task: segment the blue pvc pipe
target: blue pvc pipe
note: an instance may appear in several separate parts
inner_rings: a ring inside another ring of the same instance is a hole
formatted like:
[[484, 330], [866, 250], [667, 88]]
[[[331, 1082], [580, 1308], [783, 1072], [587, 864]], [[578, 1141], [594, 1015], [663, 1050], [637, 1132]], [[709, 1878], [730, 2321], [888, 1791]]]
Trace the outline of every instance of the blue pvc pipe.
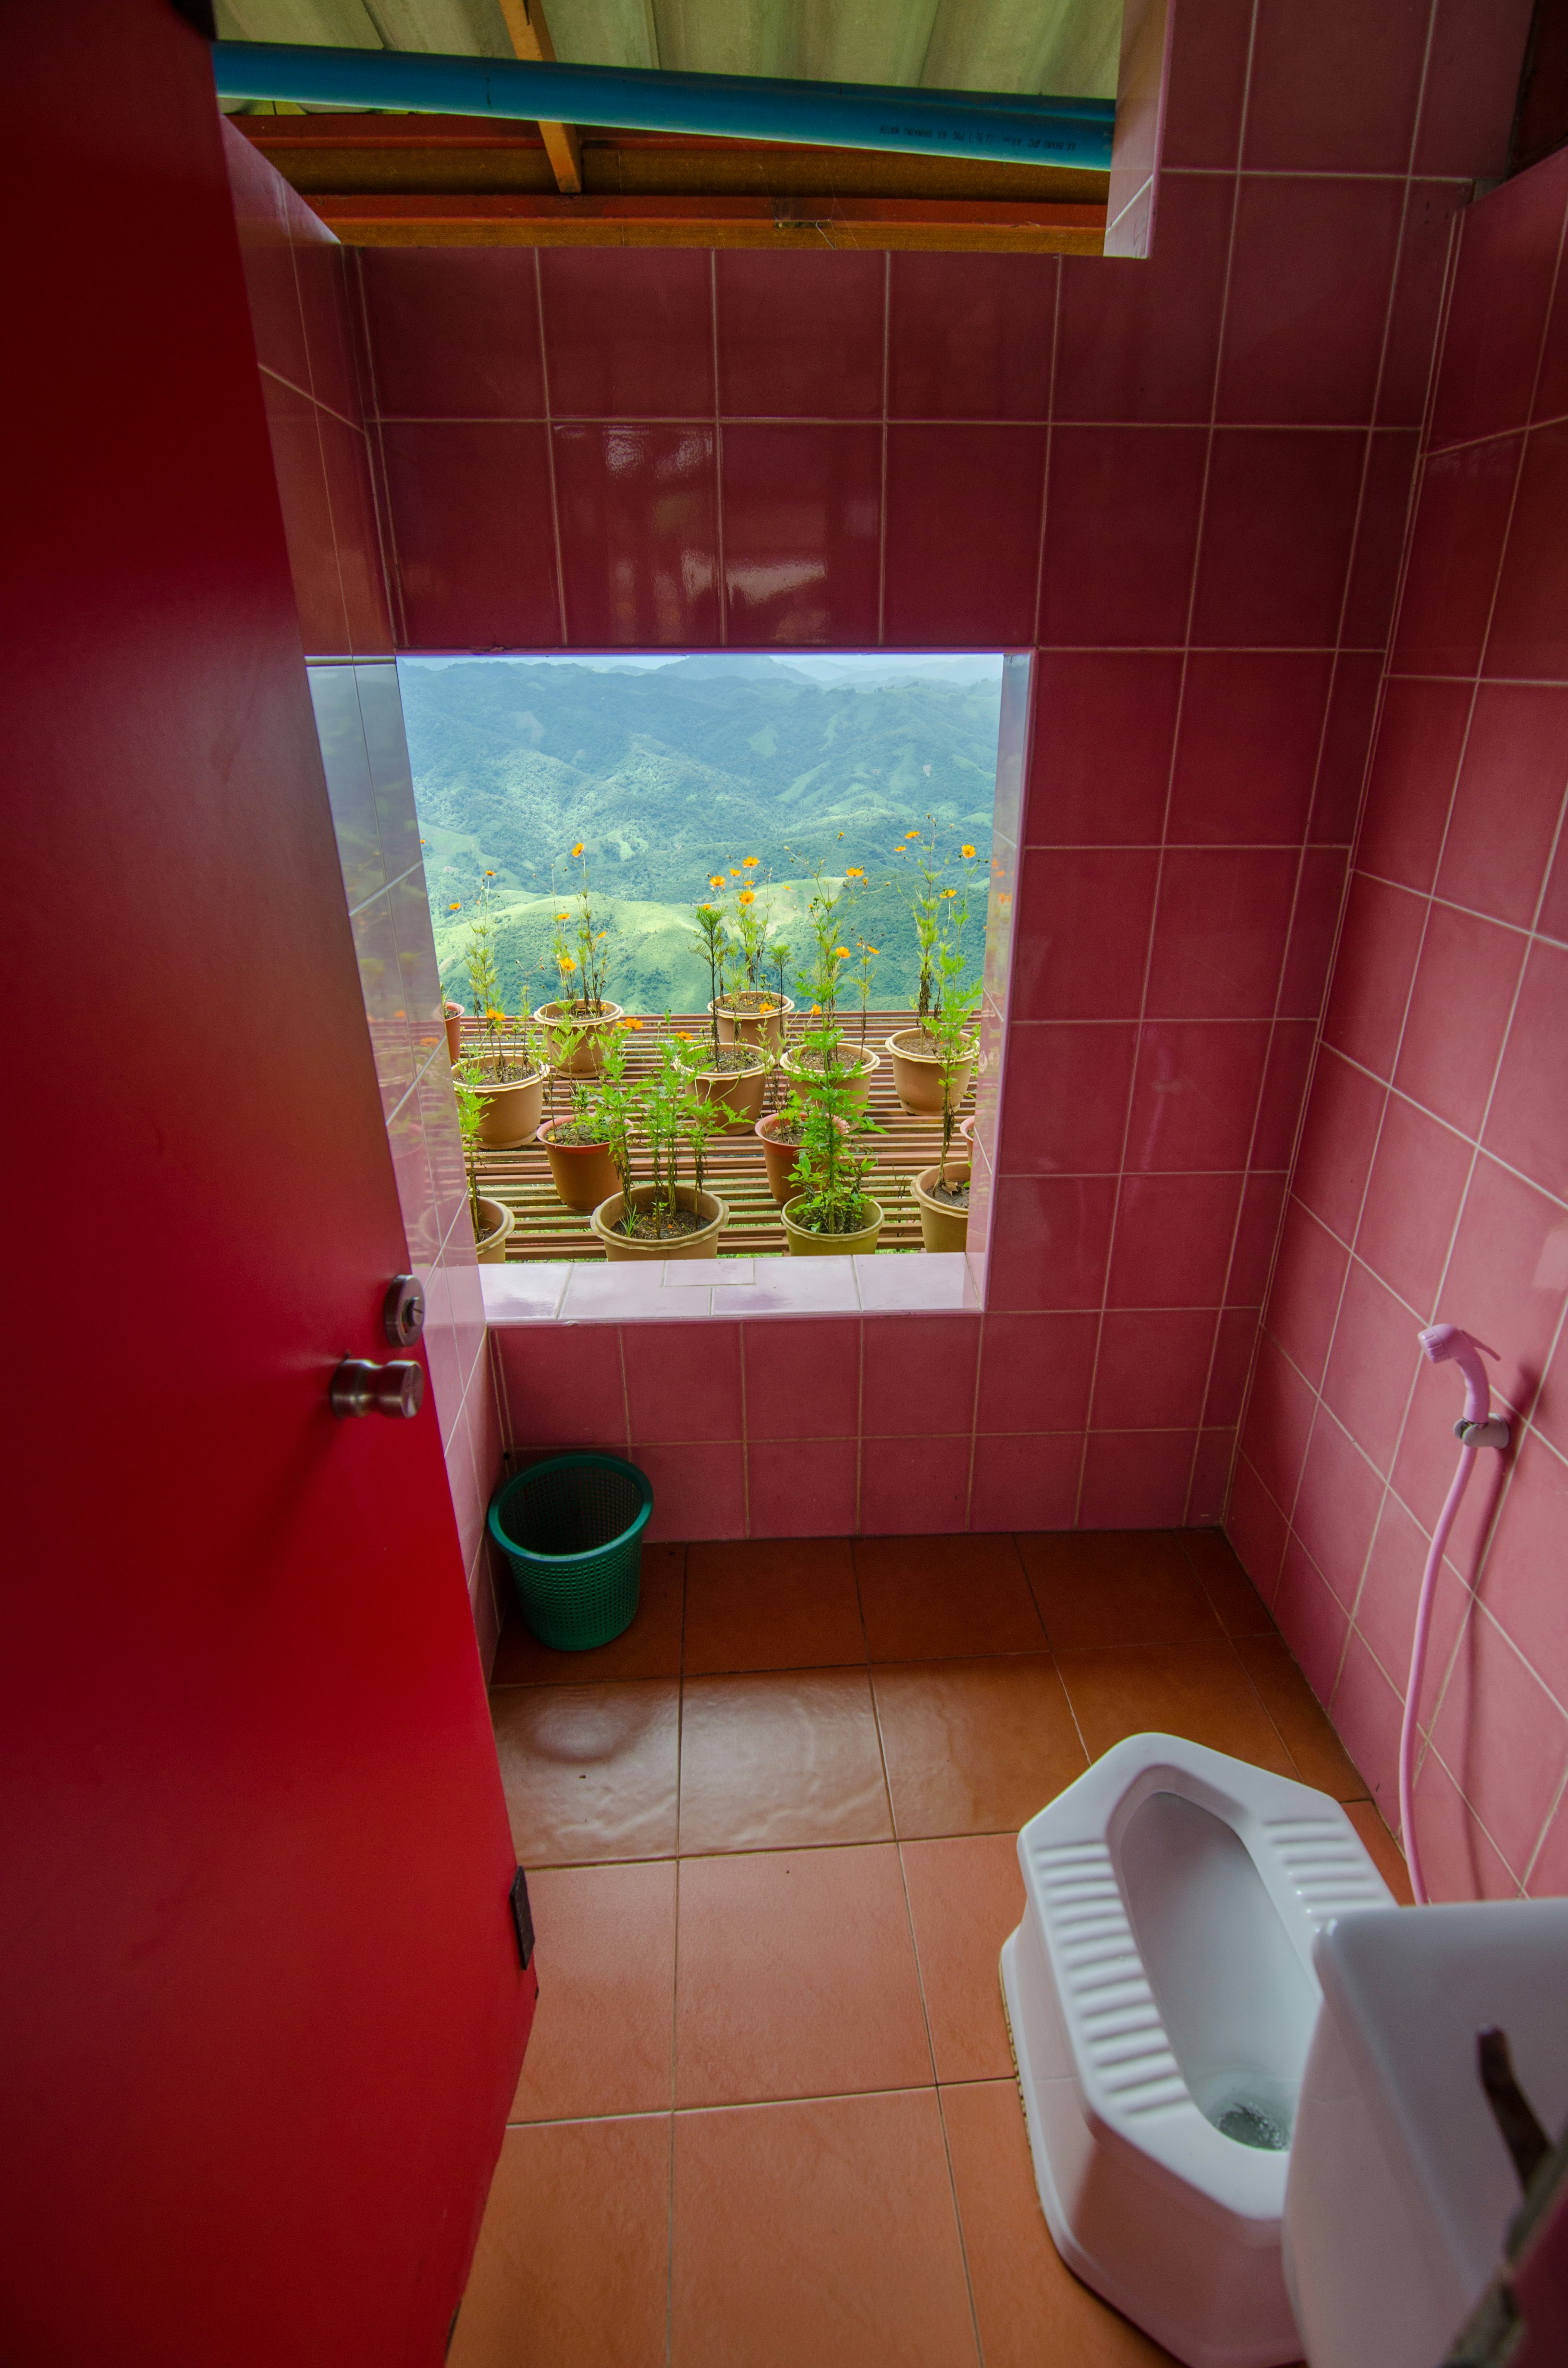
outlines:
[[1109, 168], [1115, 105], [1108, 100], [987, 94], [437, 55], [418, 52], [221, 41], [211, 45], [218, 94], [226, 98], [572, 123], [652, 131], [899, 152], [1102, 170]]

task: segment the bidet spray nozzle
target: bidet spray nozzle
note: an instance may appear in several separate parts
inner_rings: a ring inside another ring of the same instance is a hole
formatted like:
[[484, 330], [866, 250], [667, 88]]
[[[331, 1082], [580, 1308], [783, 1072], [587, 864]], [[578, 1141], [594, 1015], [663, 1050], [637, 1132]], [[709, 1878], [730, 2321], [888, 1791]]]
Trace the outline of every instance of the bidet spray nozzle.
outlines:
[[1490, 1417], [1490, 1386], [1482, 1360], [1483, 1354], [1497, 1362], [1499, 1354], [1457, 1326], [1443, 1324], [1424, 1330], [1418, 1337], [1423, 1350], [1433, 1363], [1452, 1360], [1459, 1365], [1466, 1384], [1465, 1415], [1454, 1425], [1455, 1434], [1466, 1447], [1492, 1446], [1502, 1450], [1510, 1443], [1510, 1430], [1506, 1419]]

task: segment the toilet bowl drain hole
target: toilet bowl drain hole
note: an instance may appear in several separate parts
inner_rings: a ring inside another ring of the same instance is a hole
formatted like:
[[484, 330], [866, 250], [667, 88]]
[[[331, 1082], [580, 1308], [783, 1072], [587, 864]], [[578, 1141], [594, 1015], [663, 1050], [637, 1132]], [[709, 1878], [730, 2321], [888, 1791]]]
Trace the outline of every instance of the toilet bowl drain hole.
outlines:
[[1256, 2103], [1245, 2100], [1232, 2100], [1211, 2114], [1213, 2124], [1221, 2135], [1243, 2146], [1264, 2151], [1287, 2151], [1290, 2144], [1288, 2134], [1271, 2115]]

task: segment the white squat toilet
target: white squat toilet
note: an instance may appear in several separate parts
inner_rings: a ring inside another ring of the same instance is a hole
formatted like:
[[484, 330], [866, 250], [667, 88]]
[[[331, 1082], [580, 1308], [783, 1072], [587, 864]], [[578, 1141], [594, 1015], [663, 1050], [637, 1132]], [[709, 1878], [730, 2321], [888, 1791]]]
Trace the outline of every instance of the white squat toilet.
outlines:
[[1280, 2368], [1302, 2354], [1280, 2261], [1290, 2133], [1320, 1998], [1312, 1946], [1323, 1927], [1350, 1913], [1395, 1904], [1342, 1808], [1328, 1796], [1177, 1737], [1150, 1733], [1123, 1740], [1022, 1829], [1017, 1845], [1027, 1895], [1024, 1919], [1002, 1949], [1003, 1986], [1040, 2196], [1053, 2239], [1070, 2268], [1190, 2368]]

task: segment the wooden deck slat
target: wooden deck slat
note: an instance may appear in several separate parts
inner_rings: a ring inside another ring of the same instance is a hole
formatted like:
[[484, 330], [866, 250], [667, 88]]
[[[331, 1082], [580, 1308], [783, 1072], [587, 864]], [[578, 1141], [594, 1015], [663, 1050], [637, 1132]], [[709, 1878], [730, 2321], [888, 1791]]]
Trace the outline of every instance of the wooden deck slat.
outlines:
[[[940, 1119], [910, 1116], [898, 1102], [884, 1039], [915, 1022], [909, 1011], [871, 1011], [867, 1019], [866, 1044], [882, 1056], [872, 1079], [869, 1108], [885, 1133], [865, 1138], [878, 1160], [866, 1187], [887, 1212], [879, 1249], [917, 1252], [922, 1246], [918, 1212], [912, 1196], [895, 1187], [937, 1160], [940, 1151]], [[555, 1195], [543, 1146], [530, 1145], [513, 1151], [480, 1151], [477, 1166], [480, 1192], [511, 1208], [518, 1221], [507, 1245], [508, 1260], [601, 1258], [604, 1255], [585, 1216], [565, 1209]], [[768, 1190], [761, 1146], [750, 1129], [713, 1140], [705, 1161], [705, 1184], [728, 1204], [729, 1222], [720, 1238], [719, 1256], [782, 1255], [787, 1247], [778, 1212]], [[665, 1020], [650, 1017], [633, 1036], [630, 1066], [634, 1074], [653, 1068]], [[698, 1032], [707, 1028], [706, 1015], [673, 1015], [668, 1025]], [[464, 1022], [465, 1048], [477, 1049], [483, 1034], [476, 1021]], [[851, 1043], [859, 1042], [858, 1013], [848, 1029]], [[689, 1162], [683, 1162], [684, 1180], [690, 1181]], [[567, 1097], [562, 1087], [559, 1104], [564, 1111]], [[972, 1093], [962, 1107], [972, 1109]]]

